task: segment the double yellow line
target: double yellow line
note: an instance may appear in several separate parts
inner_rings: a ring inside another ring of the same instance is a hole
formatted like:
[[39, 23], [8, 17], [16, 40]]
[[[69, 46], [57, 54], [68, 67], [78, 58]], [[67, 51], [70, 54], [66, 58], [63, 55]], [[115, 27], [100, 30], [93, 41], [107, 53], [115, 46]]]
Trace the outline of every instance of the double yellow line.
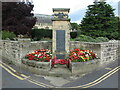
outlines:
[[21, 80], [26, 80], [31, 83], [32, 83], [41, 87], [48, 88], [52, 88], [54, 86], [48, 85], [46, 84], [32, 79], [32, 78], [29, 77], [31, 76], [27, 76], [23, 74], [20, 74], [18, 76], [16, 70], [11, 67], [8, 65], [0, 61], [0, 66], [8, 72], [13, 76]]
[[[29, 77], [31, 76], [27, 76], [23, 74], [17, 75], [17, 74], [16, 70], [11, 67], [8, 65], [2, 62], [0, 62], [0, 66], [10, 73], [12, 75], [17, 78], [21, 80], [27, 80], [29, 82], [42, 87], [47, 88], [56, 88], [54, 86], [43, 83], [32, 79], [32, 78]], [[91, 87], [100, 83], [115, 73], [120, 70], [120, 66], [119, 66], [115, 68], [110, 71], [97, 79], [94, 81], [90, 82], [90, 83], [78, 86], [70, 87], [61, 87], [64, 88], [87, 88]]]
[[[19, 76], [15, 74], [16, 72], [14, 69], [9, 66], [10, 67], [6, 67], [7, 65], [2, 63], [2, 65], [0, 62], [0, 66], [3, 68], [13, 76], [21, 80], [24, 80], [24, 78]], [[8, 68], [9, 68], [9, 69], [8, 70]]]
[[71, 87], [68, 88], [87, 88], [91, 87], [100, 83], [115, 73], [120, 70], [120, 66], [119, 66], [115, 68], [110, 71], [99, 78], [94, 81], [90, 82], [90, 83], [79, 86]]

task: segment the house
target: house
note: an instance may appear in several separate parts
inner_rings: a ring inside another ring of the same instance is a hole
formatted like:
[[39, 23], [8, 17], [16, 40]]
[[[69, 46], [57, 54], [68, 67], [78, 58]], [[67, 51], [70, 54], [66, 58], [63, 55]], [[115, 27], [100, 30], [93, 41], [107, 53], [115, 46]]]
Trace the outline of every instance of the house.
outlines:
[[51, 18], [52, 20], [52, 15], [38, 14], [34, 14], [34, 17], [38, 18], [37, 19], [35, 26], [32, 28], [37, 29], [52, 29], [52, 22]]

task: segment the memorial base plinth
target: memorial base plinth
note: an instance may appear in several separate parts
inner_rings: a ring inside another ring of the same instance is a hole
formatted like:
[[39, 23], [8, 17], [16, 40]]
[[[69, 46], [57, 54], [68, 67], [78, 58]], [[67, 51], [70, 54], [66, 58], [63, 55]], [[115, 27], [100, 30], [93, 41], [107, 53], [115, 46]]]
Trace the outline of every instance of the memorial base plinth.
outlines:
[[71, 70], [73, 76], [74, 75], [79, 74], [88, 73], [93, 71], [99, 69], [100, 63], [99, 64], [99, 59], [94, 59], [96, 60], [92, 60], [85, 62], [71, 62], [70, 65], [69, 69]]
[[63, 77], [78, 76], [76, 75], [80, 76], [80, 75], [89, 73], [95, 70], [99, 69], [99, 59], [92, 60], [85, 62], [71, 62], [69, 66], [69, 69], [64, 63], [63, 65], [57, 64], [56, 63], [52, 69], [51, 70], [51, 66], [50, 62], [44, 62], [32, 61], [25, 59], [23, 59], [22, 62], [22, 64], [23, 62], [22, 67], [28, 71], [33, 73], [36, 74], [43, 75], [52, 76], [59, 77]]

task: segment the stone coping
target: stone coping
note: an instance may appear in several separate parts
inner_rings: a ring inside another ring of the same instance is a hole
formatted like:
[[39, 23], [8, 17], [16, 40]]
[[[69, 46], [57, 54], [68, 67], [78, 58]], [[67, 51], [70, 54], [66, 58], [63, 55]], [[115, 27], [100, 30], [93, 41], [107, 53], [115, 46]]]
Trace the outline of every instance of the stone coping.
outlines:
[[80, 43], [78, 42], [83, 43], [88, 44], [86, 43], [91, 44], [104, 44], [113, 43], [120, 42], [120, 41], [116, 40], [114, 41], [102, 42], [90, 42], [78, 41], [69, 41], [72, 43]]
[[31, 41], [31, 43], [35, 43], [44, 42], [42, 43], [51, 42], [53, 41]]
[[53, 8], [53, 12], [56, 11], [69, 11], [71, 9], [69, 8]]
[[68, 18], [53, 18], [52, 21], [70, 21], [70, 19]]
[[89, 64], [93, 63], [93, 64], [99, 61], [101, 59], [92, 59], [94, 60], [90, 60], [85, 62], [70, 62], [74, 65], [75, 64]]
[[[116, 40], [114, 41], [102, 42], [89, 42], [77, 41], [70, 41], [70, 43], [78, 43], [78, 42], [82, 43], [95, 44], [103, 44], [112, 43], [116, 43], [116, 42], [120, 43], [120, 40]], [[12, 42], [17, 42], [19, 41], [11, 40], [0, 40], [0, 42], [9, 42], [7, 41]], [[53, 42], [51, 41], [30, 41], [31, 43], [44, 42]], [[28, 39], [24, 39], [22, 40], [26, 40]]]

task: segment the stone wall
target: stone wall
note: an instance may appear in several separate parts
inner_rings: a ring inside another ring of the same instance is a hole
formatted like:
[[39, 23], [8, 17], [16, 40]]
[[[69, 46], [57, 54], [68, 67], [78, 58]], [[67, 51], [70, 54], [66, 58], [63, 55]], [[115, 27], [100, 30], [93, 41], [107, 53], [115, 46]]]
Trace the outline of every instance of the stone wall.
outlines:
[[[44, 41], [39, 41], [31, 42], [30, 39], [20, 39], [17, 41], [13, 41], [5, 40], [1, 41], [0, 46], [1, 51], [2, 49], [2, 55], [3, 57], [12, 61], [16, 63], [21, 63], [21, 58], [25, 56], [26, 54], [31, 52], [37, 49], [42, 49], [42, 48], [46, 49], [50, 49], [51, 51], [52, 47], [51, 49], [52, 45], [52, 42]], [[71, 41], [70, 44], [70, 50], [73, 50], [75, 48], [80, 48], [84, 49], [93, 50], [94, 54], [95, 52], [100, 59], [101, 61], [101, 63], [108, 62], [115, 60], [119, 58], [120, 58], [120, 54], [119, 56], [120, 50], [120, 41], [115, 41], [100, 43], [83, 42], [76, 41]]]
[[120, 41], [111, 41], [102, 43], [98, 43], [86, 42], [72, 41], [70, 44], [70, 49], [79, 48], [84, 49], [91, 50], [95, 53], [96, 53], [99, 58], [101, 59], [101, 63], [113, 61], [118, 59], [118, 54], [120, 58], [119, 52], [120, 52], [119, 48], [120, 50]]
[[30, 53], [35, 50], [44, 48], [45, 49], [51, 49], [52, 46], [50, 45], [53, 43], [46, 41], [41, 41], [31, 42], [30, 39], [18, 39], [18, 41], [14, 41], [4, 40], [0, 41], [0, 50], [2, 50], [2, 57], [5, 59], [7, 59], [11, 61], [16, 64], [21, 64], [21, 59], [28, 53]]

